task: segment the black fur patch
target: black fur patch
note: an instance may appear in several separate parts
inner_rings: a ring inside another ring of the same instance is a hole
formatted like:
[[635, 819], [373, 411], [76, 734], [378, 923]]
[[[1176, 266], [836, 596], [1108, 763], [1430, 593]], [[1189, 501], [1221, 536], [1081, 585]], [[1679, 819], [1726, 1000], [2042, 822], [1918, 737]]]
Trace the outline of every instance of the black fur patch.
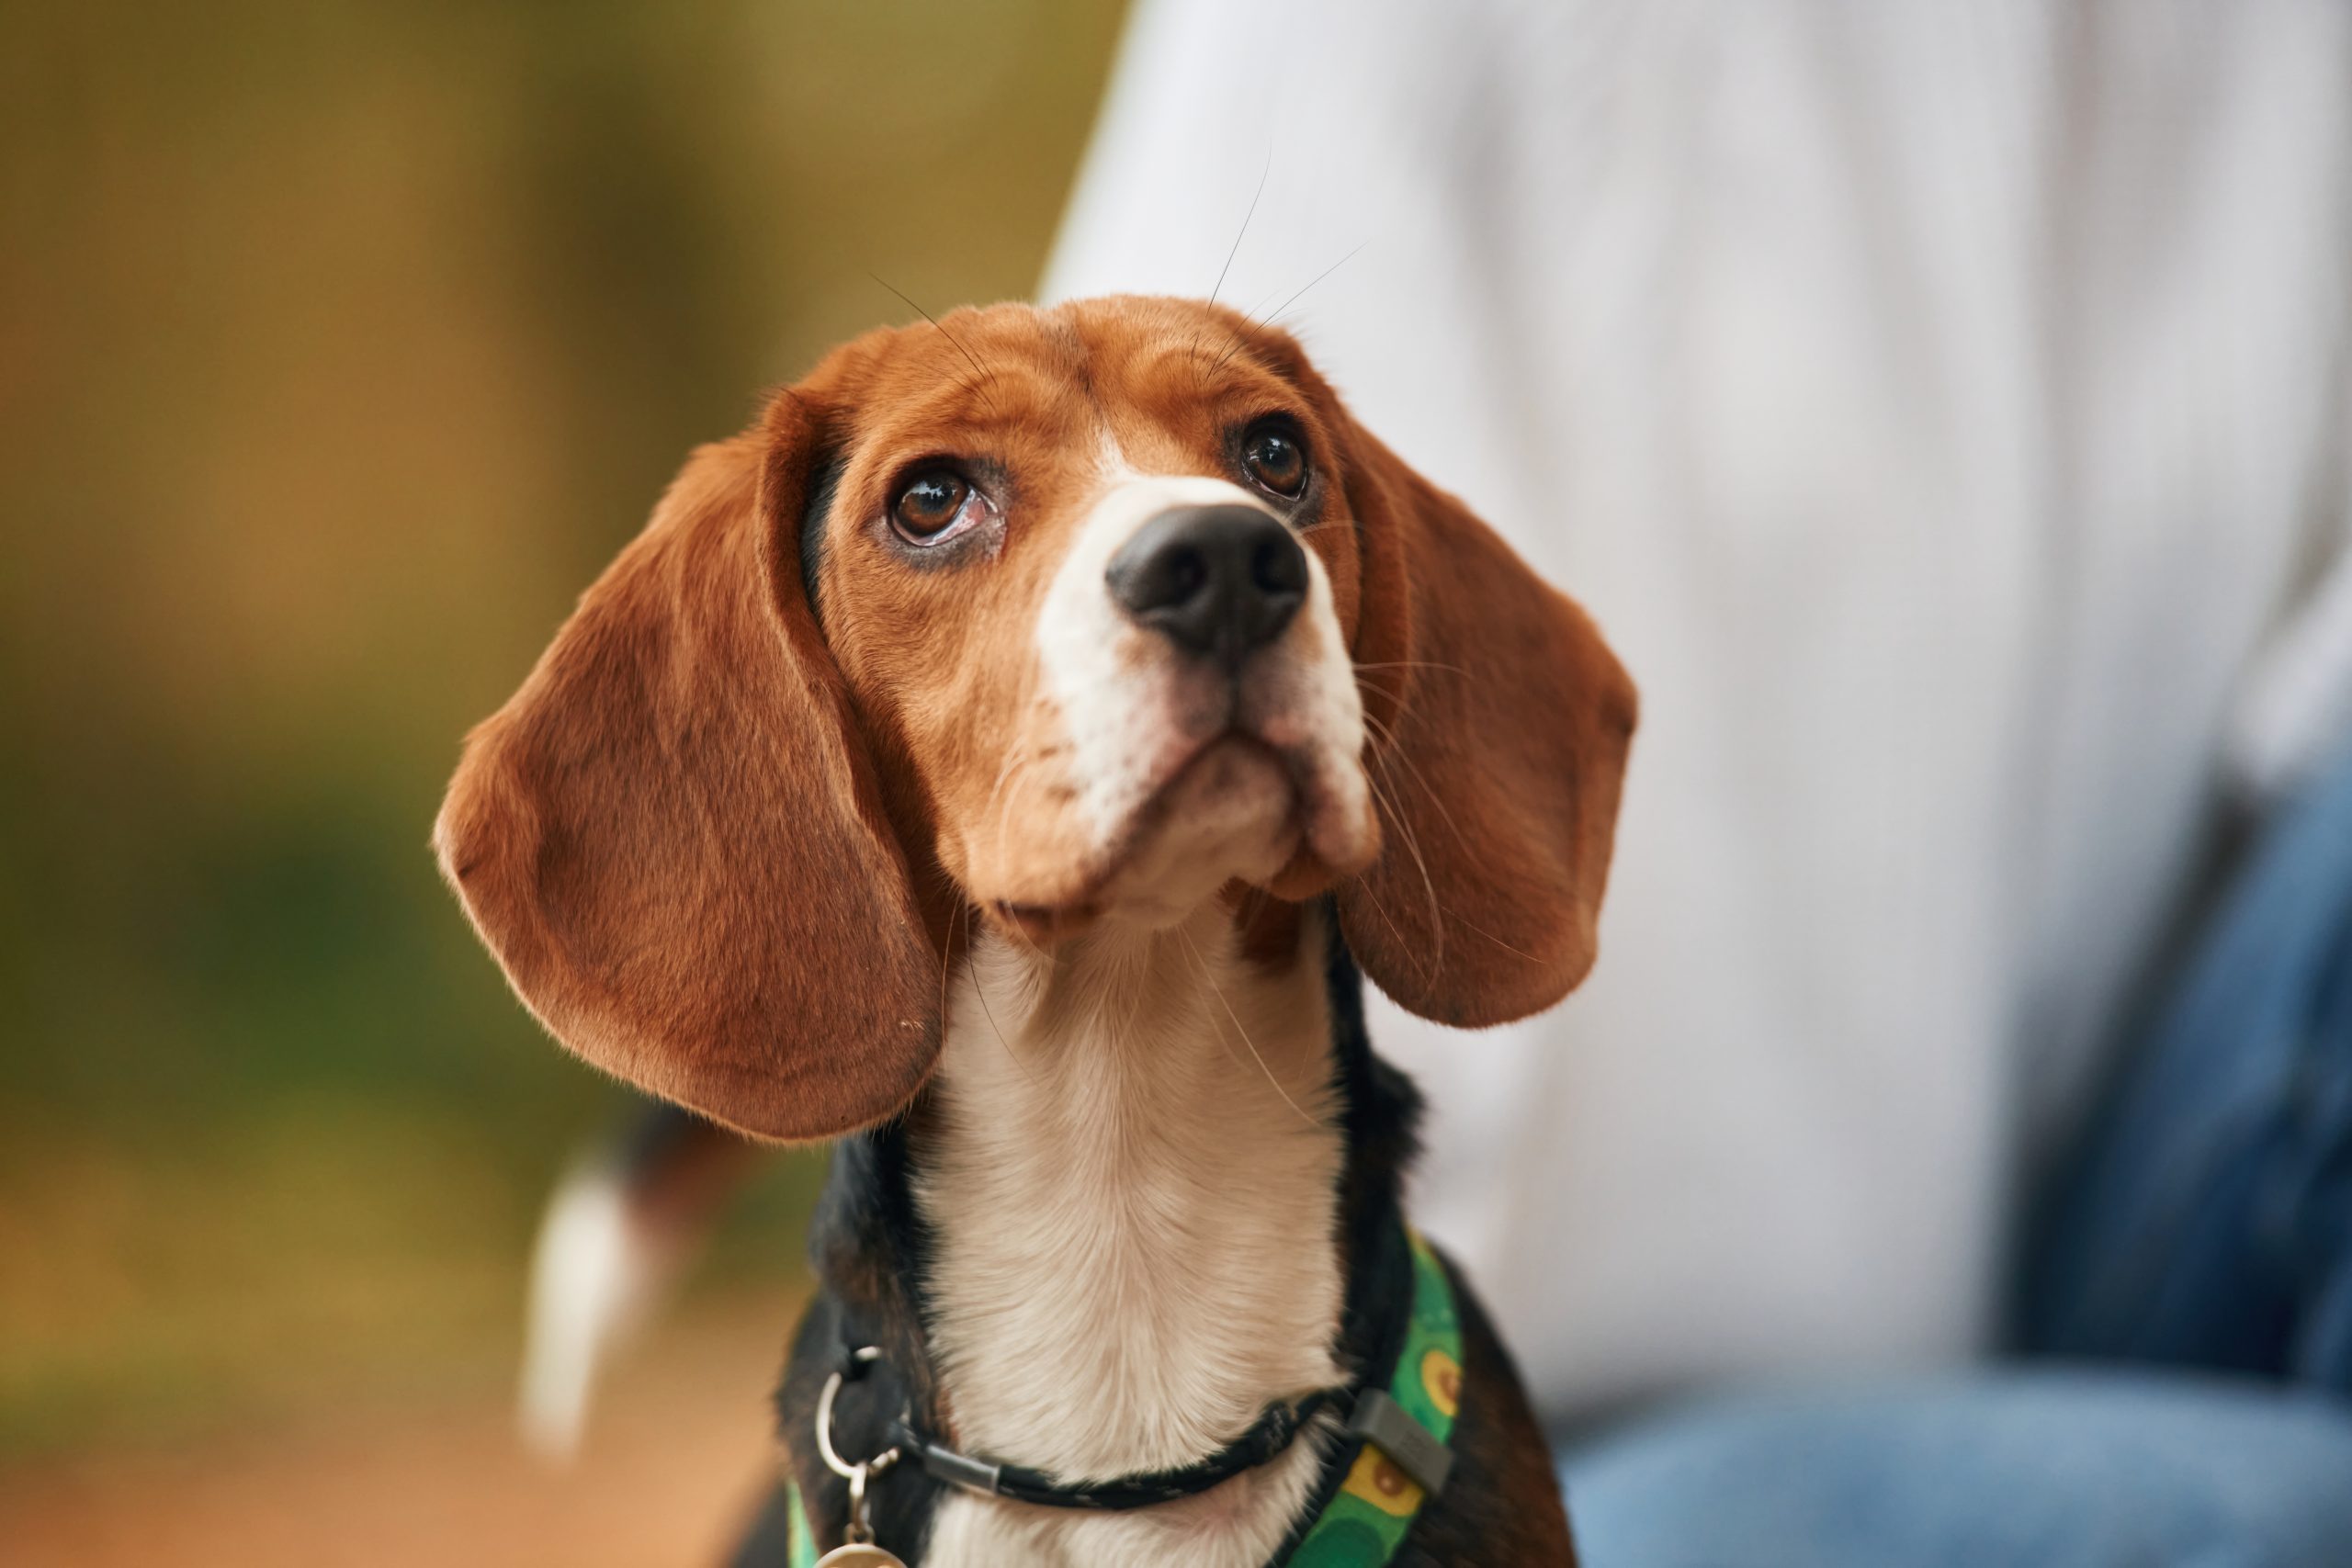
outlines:
[[[847, 1521], [848, 1485], [822, 1464], [814, 1443], [814, 1417], [823, 1385], [834, 1370], [848, 1368], [848, 1353], [868, 1344], [883, 1350], [883, 1359], [846, 1382], [836, 1403], [834, 1439], [841, 1454], [852, 1461], [887, 1449], [890, 1423], [910, 1408], [934, 1430], [942, 1425], [924, 1347], [932, 1239], [913, 1199], [908, 1124], [903, 1121], [837, 1143], [808, 1240], [811, 1262], [824, 1286], [801, 1322], [775, 1401], [780, 1430], [818, 1541], [838, 1544]], [[869, 1488], [870, 1521], [877, 1536], [909, 1562], [919, 1562], [930, 1530], [940, 1486], [910, 1463], [880, 1474]], [[751, 1555], [751, 1541], [736, 1560], [746, 1568], [786, 1560]]]
[[813, 464], [798, 524], [797, 554], [804, 595], [811, 615], [822, 626], [820, 584], [826, 544], [825, 528], [845, 467], [845, 460], [837, 451], [821, 454]]

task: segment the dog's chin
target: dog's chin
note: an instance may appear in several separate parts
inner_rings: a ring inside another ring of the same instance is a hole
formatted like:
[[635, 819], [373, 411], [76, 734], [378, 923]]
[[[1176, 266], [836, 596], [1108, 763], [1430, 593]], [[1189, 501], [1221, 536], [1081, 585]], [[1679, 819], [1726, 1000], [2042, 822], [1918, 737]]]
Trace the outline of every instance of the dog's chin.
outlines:
[[1082, 897], [1049, 904], [995, 899], [984, 905], [991, 917], [1034, 945], [1051, 945], [1105, 926], [1158, 931], [1175, 926], [1236, 881], [1289, 897], [1308, 897], [1347, 869], [1327, 866], [1317, 839], [1334, 839], [1351, 850], [1363, 830], [1317, 833], [1316, 818], [1331, 815], [1308, 801], [1292, 765], [1267, 746], [1246, 736], [1226, 736], [1202, 750], [1150, 798], [1125, 836], [1122, 850]]
[[1209, 747], [1163, 790], [1133, 848], [1105, 886], [1104, 918], [1117, 923], [1156, 930], [1172, 926], [1205, 904], [1232, 880], [1262, 886], [1272, 881], [1296, 854], [1305, 838], [1298, 791], [1283, 761], [1256, 741], [1229, 738]]

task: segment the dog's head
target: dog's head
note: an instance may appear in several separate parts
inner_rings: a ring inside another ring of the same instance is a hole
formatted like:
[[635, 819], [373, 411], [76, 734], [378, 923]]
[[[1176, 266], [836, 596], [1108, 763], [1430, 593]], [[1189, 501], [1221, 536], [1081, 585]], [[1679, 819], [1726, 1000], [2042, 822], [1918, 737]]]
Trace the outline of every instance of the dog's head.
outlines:
[[694, 454], [642, 533], [594, 586], [514, 698], [471, 735], [435, 832], [442, 866], [526, 1003], [572, 1050], [633, 1083], [756, 1135], [826, 1137], [888, 1117], [921, 1088], [941, 1047], [944, 976], [976, 918], [1044, 946], [1106, 923], [1170, 924], [1232, 886], [1295, 901], [1332, 891], [1346, 940], [1367, 975], [1408, 1009], [1449, 1024], [1502, 1022], [1557, 1001], [1589, 969], [1635, 699], [1629, 682], [1580, 610], [1536, 579], [1490, 531], [1359, 427], [1288, 335], [1200, 303], [1135, 298], [975, 310], [853, 341], [775, 400], [755, 429]]

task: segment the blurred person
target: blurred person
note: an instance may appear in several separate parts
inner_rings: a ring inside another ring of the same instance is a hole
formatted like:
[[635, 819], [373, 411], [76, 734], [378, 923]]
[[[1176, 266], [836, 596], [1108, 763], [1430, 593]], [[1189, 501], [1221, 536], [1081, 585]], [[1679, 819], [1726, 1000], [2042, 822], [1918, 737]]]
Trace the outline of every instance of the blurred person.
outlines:
[[[1552, 1016], [1465, 1039], [1380, 1007], [1374, 1039], [1430, 1091], [1438, 1111], [1417, 1209], [1483, 1283], [1560, 1432], [1578, 1535], [1594, 1562], [2352, 1562], [2352, 8], [2323, 2], [1879, 5], [1142, 0], [1044, 291], [1207, 293], [1296, 330], [1366, 422], [1596, 613], [1645, 694], [1598, 971]], [[1980, 1370], [2003, 1348], [2110, 1359], [2105, 1371]]]

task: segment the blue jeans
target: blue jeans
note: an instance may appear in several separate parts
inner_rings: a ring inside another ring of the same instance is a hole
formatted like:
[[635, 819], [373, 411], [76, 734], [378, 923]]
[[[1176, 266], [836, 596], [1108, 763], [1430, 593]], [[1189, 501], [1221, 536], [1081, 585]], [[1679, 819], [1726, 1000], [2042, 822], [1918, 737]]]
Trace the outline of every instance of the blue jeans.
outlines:
[[2315, 1397], [2188, 1379], [2116, 1372], [1989, 1374], [1900, 1387], [1723, 1401], [1652, 1419], [1571, 1458], [1565, 1468], [1572, 1522], [1587, 1568], [2339, 1568], [2352, 1562], [2352, 1419]]
[[2030, 1359], [2007, 1371], [1932, 1382], [1714, 1401], [1645, 1418], [1567, 1456], [1562, 1470], [1589, 1568], [1855, 1568], [1949, 1563], [2116, 1568], [2340, 1568], [2352, 1562], [2352, 756], [2265, 830], [2056, 1190], [2022, 1275], [2018, 1348]]

